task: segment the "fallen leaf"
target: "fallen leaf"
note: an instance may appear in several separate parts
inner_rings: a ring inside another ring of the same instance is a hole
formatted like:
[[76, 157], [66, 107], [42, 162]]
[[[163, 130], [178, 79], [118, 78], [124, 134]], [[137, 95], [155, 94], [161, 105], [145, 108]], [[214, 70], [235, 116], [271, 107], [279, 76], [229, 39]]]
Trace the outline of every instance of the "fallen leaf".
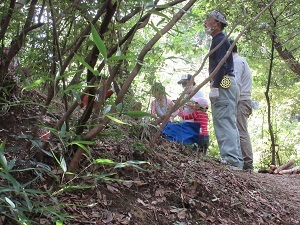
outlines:
[[106, 216], [106, 219], [101, 221], [105, 222], [103, 223], [108, 223], [112, 221], [114, 217], [114, 214], [112, 212], [108, 212]]
[[207, 216], [205, 213], [200, 210], [196, 209], [196, 211], [201, 217], [206, 218]]

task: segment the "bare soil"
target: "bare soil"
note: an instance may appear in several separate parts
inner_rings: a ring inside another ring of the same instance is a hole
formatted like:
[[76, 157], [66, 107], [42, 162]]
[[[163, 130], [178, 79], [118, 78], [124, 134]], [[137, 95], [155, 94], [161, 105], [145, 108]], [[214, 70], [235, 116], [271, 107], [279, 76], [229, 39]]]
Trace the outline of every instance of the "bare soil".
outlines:
[[[233, 171], [218, 163], [216, 159], [209, 157], [203, 157], [180, 145], [160, 139], [153, 149], [149, 147], [149, 140], [154, 130], [142, 128], [138, 125], [127, 128], [112, 124], [100, 135], [95, 144], [90, 150], [93, 159], [110, 159], [116, 162], [122, 162], [117, 169], [110, 165], [103, 165], [91, 166], [88, 157], [83, 158], [78, 169], [79, 176], [70, 182], [61, 176], [62, 183], [55, 182], [46, 174], [34, 184], [34, 188], [48, 191], [52, 193], [56, 192], [57, 201], [65, 204], [60, 206], [61, 211], [69, 214], [72, 218], [62, 223], [75, 225], [80, 224], [114, 225], [124, 224], [137, 225], [172, 225], [221, 224], [228, 225], [245, 224], [278, 224], [291, 225], [300, 224], [300, 174], [286, 175], [264, 174], [255, 172]], [[34, 126], [39, 122], [39, 116], [40, 108], [31, 104], [11, 106], [1, 111], [0, 126], [0, 138], [2, 143], [6, 139], [6, 156], [9, 161], [14, 158], [23, 161], [35, 161], [35, 148], [26, 149], [27, 141], [18, 136], [31, 134]], [[44, 155], [42, 162], [50, 167], [52, 171], [60, 176], [61, 170], [53, 158]], [[20, 182], [26, 182], [36, 176], [33, 172], [25, 174], [21, 172], [15, 175]], [[32, 218], [39, 224], [55, 224], [50, 219], [39, 215]], [[11, 220], [4, 217], [0, 215], [0, 224], [16, 224]], [[72, 156], [72, 148], [63, 154], [68, 164]], [[65, 185], [82, 187], [82, 189], [69, 189], [69, 191], [61, 191]], [[55, 138], [50, 138], [53, 147], [59, 144]], [[87, 176], [87, 174], [97, 175], [99, 179], [95, 182], [95, 176]], [[30, 96], [35, 99], [39, 96]]]

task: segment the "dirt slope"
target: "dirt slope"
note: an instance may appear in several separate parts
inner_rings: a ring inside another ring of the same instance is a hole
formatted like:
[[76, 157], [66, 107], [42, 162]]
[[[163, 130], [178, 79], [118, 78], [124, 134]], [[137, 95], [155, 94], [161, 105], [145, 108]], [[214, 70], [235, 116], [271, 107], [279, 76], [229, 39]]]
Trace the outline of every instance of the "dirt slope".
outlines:
[[[123, 162], [117, 169], [110, 165], [101, 165], [90, 167], [87, 158], [81, 161], [79, 171], [85, 171], [67, 185], [90, 186], [83, 190], [74, 190], [67, 192], [60, 192], [55, 196], [59, 202], [70, 203], [60, 207], [60, 210], [71, 215], [71, 219], [62, 224], [83, 224], [116, 225], [120, 224], [141, 225], [169, 225], [222, 224], [226, 225], [247, 224], [300, 224], [300, 175], [285, 175], [263, 174], [255, 172], [240, 172], [232, 171], [221, 165], [213, 158], [200, 156], [179, 145], [160, 139], [154, 149], [149, 149], [147, 138], [139, 139], [135, 130], [123, 130], [113, 125], [105, 131], [107, 135], [102, 135], [90, 151], [94, 159], [110, 159], [116, 162]], [[15, 150], [6, 153], [8, 159], [16, 158], [25, 161], [34, 160], [30, 151], [25, 149], [24, 140], [17, 139], [18, 135], [29, 133], [38, 119], [37, 114], [38, 108], [27, 107], [9, 107], [0, 118], [0, 134], [1, 142], [7, 138], [7, 146]], [[39, 180], [35, 187], [50, 191], [59, 191], [66, 183], [66, 179], [59, 185], [48, 179], [46, 173], [43, 180]], [[45, 157], [44, 161], [54, 172], [59, 169], [55, 161]], [[38, 216], [35, 220], [40, 224], [54, 224], [49, 218]], [[0, 224], [14, 224], [0, 213]], [[87, 176], [87, 172], [106, 179], [95, 180], [95, 177]], [[118, 135], [110, 135], [114, 132], [118, 132]], [[66, 161], [70, 159], [66, 153]], [[20, 175], [20, 181], [25, 177]]]
[[[88, 215], [89, 220], [97, 224], [194, 224], [300, 224], [299, 202], [300, 192], [300, 175], [278, 175], [232, 171], [210, 159], [204, 158], [196, 158], [192, 153], [178, 154], [178, 149], [168, 148], [160, 151], [158, 156], [153, 152], [148, 159], [154, 167], [150, 167], [154, 171], [150, 173], [139, 172], [135, 169], [129, 168], [119, 171], [115, 178], [134, 181], [122, 182], [104, 182], [90, 191], [94, 195], [89, 199], [98, 206], [93, 209], [94, 213]], [[97, 215], [92, 220], [90, 215]], [[99, 219], [99, 212], [102, 212]]]

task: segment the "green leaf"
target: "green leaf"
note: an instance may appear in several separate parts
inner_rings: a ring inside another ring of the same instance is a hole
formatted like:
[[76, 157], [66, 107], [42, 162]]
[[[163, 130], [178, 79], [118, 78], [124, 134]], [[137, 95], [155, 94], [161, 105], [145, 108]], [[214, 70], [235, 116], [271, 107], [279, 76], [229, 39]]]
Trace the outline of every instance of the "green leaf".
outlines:
[[71, 90], [73, 95], [75, 98], [78, 103], [79, 101], [79, 105], [81, 103], [81, 99], [79, 95], [76, 91], [72, 89], [73, 90]]
[[93, 24], [91, 24], [91, 28], [92, 36], [93, 40], [97, 47], [99, 51], [102, 55], [105, 60], [107, 59], [107, 50], [104, 43], [98, 33], [96, 29]]
[[0, 152], [4, 153], [6, 141], [5, 139], [1, 144], [0, 147]]
[[75, 55], [75, 56], [77, 59], [78, 60], [89, 70], [94, 74], [94, 75], [99, 76], [99, 72], [98, 71], [93, 69], [87, 62], [85, 62], [83, 58], [76, 54]]
[[145, 161], [138, 161], [130, 160], [125, 162], [131, 165], [135, 165], [134, 164], [138, 165], [145, 164], [151, 164], [149, 162]]
[[66, 130], [66, 123], [64, 122], [62, 126], [59, 134], [60, 138], [63, 138], [65, 136]]
[[16, 207], [12, 200], [11, 200], [7, 197], [5, 197], [6, 202], [13, 208], [15, 208]]
[[161, 4], [163, 5], [156, 5], [155, 8], [158, 9], [163, 9], [170, 8], [170, 6], [165, 4]]
[[62, 158], [61, 156], [60, 165], [64, 173], [68, 172], [67, 171], [67, 167], [66, 162], [63, 156]]
[[45, 194], [45, 192], [33, 189], [24, 189], [25, 192], [30, 193], [35, 195], [40, 194]]
[[41, 148], [42, 146], [42, 141], [40, 140], [30, 140], [30, 141], [34, 147]]
[[109, 62], [112, 61], [118, 61], [122, 60], [135, 59], [136, 57], [132, 55], [133, 56], [122, 55], [120, 56], [112, 56], [106, 60]]
[[51, 152], [41, 149], [39, 149], [47, 155], [51, 157], [53, 157], [53, 154], [52, 156]]
[[138, 111], [128, 111], [121, 113], [129, 116], [144, 117], [152, 117], [152, 114], [146, 112]]
[[116, 110], [119, 112], [121, 112], [123, 107], [123, 105], [124, 104], [120, 103], [116, 106]]
[[23, 193], [27, 206], [27, 207], [29, 210], [29, 212], [31, 212], [33, 208], [33, 206], [26, 192], [24, 190]]
[[25, 90], [31, 89], [35, 87], [40, 85], [41, 83], [45, 81], [42, 77], [41, 79], [39, 79], [28, 85], [22, 88], [22, 92]]
[[[12, 169], [15, 165], [16, 159], [12, 159], [7, 165], [7, 169], [8, 171], [12, 170]], [[1, 156], [1, 152], [0, 154]]]
[[4, 150], [5, 142], [7, 141], [5, 141], [1, 143], [0, 148], [0, 163], [3, 167], [6, 171], [7, 169], [7, 162], [6, 158], [4, 154]]
[[66, 94], [70, 92], [68, 91], [72, 91], [73, 92], [75, 90], [81, 90], [83, 87], [83, 85], [79, 83], [80, 84], [76, 84], [68, 86], [64, 91], [65, 94], [66, 92]]
[[53, 151], [51, 149], [51, 152], [57, 163], [60, 165], [60, 162]]
[[144, 169], [141, 167], [137, 165], [144, 164], [149, 164], [148, 162], [144, 161], [128, 161], [123, 163], [119, 163], [113, 168], [123, 168], [129, 166], [131, 166], [145, 172], [149, 172], [149, 170]]
[[56, 161], [62, 169], [65, 174], [67, 170], [67, 168], [66, 163], [63, 157], [61, 156], [60, 160], [58, 160], [58, 159], [53, 151], [51, 149], [52, 154]]
[[72, 143], [78, 146], [84, 150], [89, 156], [90, 157], [91, 157], [91, 153], [87, 147], [79, 142], [74, 142]]
[[116, 179], [111, 177], [117, 175], [117, 173], [112, 173], [106, 174], [100, 173], [102, 174], [92, 174], [88, 175], [91, 176], [95, 178], [95, 180], [103, 179], [104, 180], [118, 180]]
[[117, 123], [132, 126], [129, 124], [124, 122], [109, 115], [106, 115], [108, 118]]
[[153, 23], [152, 21], [150, 24], [150, 26], [161, 36], [163, 36], [160, 31]]
[[112, 106], [111, 105], [107, 105], [109, 106], [105, 107], [104, 111], [103, 109], [103, 114], [105, 115], [110, 112]]
[[[55, 82], [57, 82], [57, 79], [60, 77], [61, 73], [60, 75], [60, 70], [59, 68], [55, 76]], [[60, 66], [59, 65], [59, 67], [60, 67]]]
[[33, 139], [33, 136], [31, 135], [26, 135], [22, 134], [18, 136], [18, 138], [23, 139], [29, 139], [29, 140]]
[[16, 192], [20, 191], [20, 184], [11, 174], [7, 173], [8, 174], [0, 173], [0, 177], [1, 177], [9, 181], [13, 186], [15, 191], [18, 191]]
[[169, 20], [171, 20], [167, 15], [160, 12], [156, 10], [149, 10], [148, 13], [156, 14], [156, 15], [160, 16]]
[[154, 7], [154, 3], [153, 0], [151, 1], [147, 1], [144, 7], [145, 9], [152, 8]]
[[15, 190], [12, 188], [2, 188], [1, 186], [0, 193], [8, 192], [12, 192]]
[[63, 225], [63, 222], [59, 220], [57, 222], [56, 220], [56, 225]]
[[73, 77], [75, 74], [82, 72], [82, 70], [75, 70], [77, 71], [72, 71], [67, 73], [67, 72], [60, 76], [56, 77], [56, 79], [57, 81], [62, 79], [63, 78]]
[[94, 144], [94, 141], [90, 141], [80, 140], [76, 140], [78, 141], [74, 141], [70, 143], [70, 145], [77, 144], [92, 145]]
[[52, 194], [55, 195], [59, 193], [62, 192], [77, 190], [81, 190], [93, 188], [95, 186], [81, 185], [79, 186], [68, 186], [64, 187], [56, 192]]
[[95, 161], [94, 159], [94, 164], [101, 164], [110, 165], [114, 165], [117, 163], [109, 159], [96, 159]]

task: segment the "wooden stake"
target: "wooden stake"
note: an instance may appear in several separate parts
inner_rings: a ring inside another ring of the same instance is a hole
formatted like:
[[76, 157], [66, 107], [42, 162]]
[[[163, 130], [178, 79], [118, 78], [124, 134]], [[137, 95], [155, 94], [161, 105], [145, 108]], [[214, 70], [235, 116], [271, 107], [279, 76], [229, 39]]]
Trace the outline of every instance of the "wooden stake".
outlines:
[[296, 173], [294, 174], [300, 173], [300, 167], [299, 166], [295, 166], [297, 167], [294, 167], [290, 169], [283, 170], [279, 171], [279, 174], [291, 174]]
[[280, 171], [285, 170], [289, 168], [294, 164], [294, 160], [290, 160], [290, 161], [280, 166], [276, 169], [274, 170], [274, 174], [278, 174]]

